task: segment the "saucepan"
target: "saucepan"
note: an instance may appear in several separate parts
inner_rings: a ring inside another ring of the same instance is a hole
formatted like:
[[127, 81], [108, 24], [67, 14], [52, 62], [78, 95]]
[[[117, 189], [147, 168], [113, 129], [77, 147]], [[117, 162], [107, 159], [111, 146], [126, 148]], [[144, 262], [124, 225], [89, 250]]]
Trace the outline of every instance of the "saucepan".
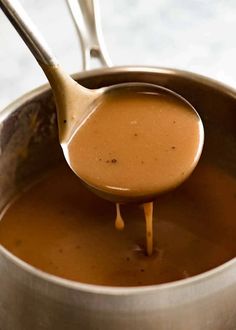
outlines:
[[[119, 288], [84, 284], [63, 279], [43, 272], [25, 263], [0, 246], [0, 330], [38, 330], [49, 329], [56, 330], [101, 329], [118, 330], [122, 329], [195, 330], [232, 330], [236, 328], [236, 262], [235, 258], [214, 269], [193, 277], [170, 283], [143, 287]], [[216, 164], [232, 175], [236, 175], [236, 91], [215, 81], [193, 73], [172, 69], [153, 67], [106, 67], [99, 69], [86, 71], [73, 75], [82, 84], [90, 88], [95, 88], [123, 82], [140, 81], [161, 85], [178, 93], [191, 102], [201, 115], [205, 128], [205, 146], [201, 160]], [[24, 189], [46, 171], [57, 164], [63, 156], [58, 143], [55, 106], [49, 86], [47, 85], [34, 90], [16, 101], [0, 112], [0, 209], [3, 210], [11, 198]], [[92, 56], [98, 57], [103, 64], [107, 60], [100, 43], [101, 39], [96, 30], [95, 13], [92, 0], [81, 1], [84, 14], [80, 33], [83, 47], [86, 70]]]

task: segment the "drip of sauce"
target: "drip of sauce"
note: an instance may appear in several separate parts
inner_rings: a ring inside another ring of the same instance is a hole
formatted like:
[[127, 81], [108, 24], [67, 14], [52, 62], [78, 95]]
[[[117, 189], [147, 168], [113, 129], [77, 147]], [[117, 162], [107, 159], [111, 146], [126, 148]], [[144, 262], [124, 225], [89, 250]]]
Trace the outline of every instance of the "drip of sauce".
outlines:
[[151, 256], [153, 252], [153, 202], [151, 202], [143, 204], [145, 217], [146, 225], [146, 251], [148, 256]]
[[124, 229], [125, 223], [124, 225], [124, 221], [121, 215], [120, 208], [120, 207], [119, 203], [116, 203], [116, 213], [115, 228], [120, 231]]
[[[151, 256], [153, 252], [153, 202], [148, 202], [150, 203], [144, 203], [143, 205], [145, 218], [146, 226], [146, 252], [148, 256]], [[120, 208], [120, 204], [116, 202], [116, 213], [115, 228], [120, 231], [124, 229], [124, 221], [121, 215]]]

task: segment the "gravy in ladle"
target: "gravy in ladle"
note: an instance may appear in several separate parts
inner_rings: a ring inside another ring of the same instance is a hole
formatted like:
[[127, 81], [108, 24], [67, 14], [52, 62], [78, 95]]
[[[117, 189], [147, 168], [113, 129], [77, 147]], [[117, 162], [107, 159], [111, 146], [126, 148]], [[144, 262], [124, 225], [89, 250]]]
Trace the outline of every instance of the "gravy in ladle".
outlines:
[[117, 200], [123, 201], [127, 197], [141, 200], [147, 196], [154, 196], [174, 188], [184, 181], [190, 174], [197, 163], [201, 152], [203, 135], [203, 130], [201, 121], [190, 105], [173, 95], [169, 94], [137, 92], [127, 89], [123, 90], [112, 90], [109, 94], [102, 97], [102, 101], [78, 129], [68, 146], [71, 167], [78, 173], [82, 180], [99, 190], [115, 196]]

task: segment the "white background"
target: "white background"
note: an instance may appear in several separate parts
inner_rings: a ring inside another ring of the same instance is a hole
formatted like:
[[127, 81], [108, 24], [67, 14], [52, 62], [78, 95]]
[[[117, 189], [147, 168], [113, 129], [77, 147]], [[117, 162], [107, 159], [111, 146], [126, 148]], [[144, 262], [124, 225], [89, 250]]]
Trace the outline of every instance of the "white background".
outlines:
[[[174, 67], [196, 72], [206, 75], [236, 87], [236, 0], [230, 0], [100, 0], [100, 8], [102, 20], [102, 27], [106, 44], [114, 65], [138, 64], [142, 65]], [[46, 81], [46, 80], [38, 65], [2, 12], [0, 10], [0, 109], [19, 96]], [[78, 40], [64, 0], [21, 0], [23, 5], [42, 32], [53, 51], [64, 66], [71, 73], [81, 70], [81, 52]]]

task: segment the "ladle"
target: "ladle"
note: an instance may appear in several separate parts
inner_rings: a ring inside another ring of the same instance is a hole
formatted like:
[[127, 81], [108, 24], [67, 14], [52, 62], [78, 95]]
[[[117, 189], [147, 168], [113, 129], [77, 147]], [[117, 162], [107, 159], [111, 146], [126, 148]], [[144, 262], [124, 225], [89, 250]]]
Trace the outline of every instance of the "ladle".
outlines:
[[[60, 142], [66, 159], [73, 171], [84, 181], [80, 174], [71, 163], [71, 156], [68, 147], [77, 132], [89, 116], [96, 110], [96, 106], [102, 102], [105, 94], [111, 93], [115, 90], [119, 89], [145, 93], [167, 94], [172, 96], [189, 107], [187, 109], [193, 112], [200, 124], [199, 128], [201, 137], [199, 140], [199, 144], [196, 149], [192, 165], [183, 177], [183, 180], [190, 175], [197, 163], [201, 154], [203, 143], [203, 128], [200, 117], [194, 108], [183, 98], [174, 92], [159, 86], [143, 83], [130, 83], [120, 84], [94, 90], [87, 89], [76, 82], [61, 68], [57, 60], [53, 55], [42, 37], [20, 4], [17, 0], [0, 0], [0, 6], [29, 48], [45, 73], [52, 87], [57, 106], [57, 112]], [[146, 196], [130, 197], [126, 194], [122, 196], [122, 189], [120, 194], [106, 189], [101, 189], [93, 185], [93, 182], [84, 182], [88, 187], [96, 193], [107, 199], [118, 202], [139, 201], [148, 201], [152, 199], [163, 191], [157, 191], [151, 195]], [[181, 164], [176, 164], [176, 166], [181, 168]]]

